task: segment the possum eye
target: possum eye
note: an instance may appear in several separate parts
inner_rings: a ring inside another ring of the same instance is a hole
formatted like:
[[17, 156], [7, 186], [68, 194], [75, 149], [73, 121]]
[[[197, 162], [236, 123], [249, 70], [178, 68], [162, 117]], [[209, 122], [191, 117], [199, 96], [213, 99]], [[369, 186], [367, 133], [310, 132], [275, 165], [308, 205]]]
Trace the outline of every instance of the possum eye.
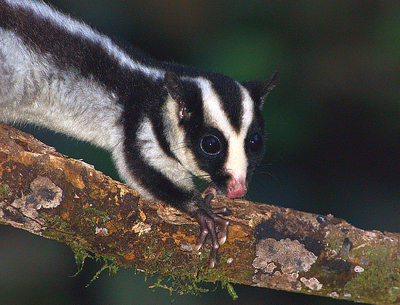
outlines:
[[262, 140], [261, 136], [257, 133], [255, 133], [249, 138], [248, 143], [249, 150], [254, 153], [260, 151], [262, 147]]
[[220, 141], [216, 136], [210, 135], [206, 135], [201, 139], [200, 146], [203, 151], [207, 154], [214, 155], [218, 154], [221, 150], [221, 145]]

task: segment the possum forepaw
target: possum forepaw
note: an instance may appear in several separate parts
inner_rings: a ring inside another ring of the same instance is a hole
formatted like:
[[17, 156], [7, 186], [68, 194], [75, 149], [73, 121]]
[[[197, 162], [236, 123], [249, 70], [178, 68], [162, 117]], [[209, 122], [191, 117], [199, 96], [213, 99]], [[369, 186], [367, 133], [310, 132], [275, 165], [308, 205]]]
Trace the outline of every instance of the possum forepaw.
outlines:
[[[226, 241], [228, 232], [229, 221], [223, 218], [219, 215], [227, 216], [231, 214], [231, 211], [225, 207], [213, 208], [210, 207], [210, 202], [213, 196], [210, 192], [204, 199], [205, 203], [209, 208], [213, 212], [208, 213], [203, 210], [199, 210], [193, 215], [199, 224], [200, 226], [200, 234], [196, 242], [194, 249], [196, 251], [200, 249], [204, 244], [208, 235], [210, 235], [212, 247], [209, 258], [210, 268], [214, 268], [217, 258], [217, 253], [220, 245], [221, 245]], [[219, 234], [216, 233], [216, 224], [220, 227]]]

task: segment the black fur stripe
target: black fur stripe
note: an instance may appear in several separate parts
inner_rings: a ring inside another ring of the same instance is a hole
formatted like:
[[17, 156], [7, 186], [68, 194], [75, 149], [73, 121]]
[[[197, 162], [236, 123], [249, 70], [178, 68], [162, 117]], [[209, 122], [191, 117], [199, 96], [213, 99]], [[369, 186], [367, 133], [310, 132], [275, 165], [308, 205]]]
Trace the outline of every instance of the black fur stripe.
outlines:
[[238, 84], [230, 78], [222, 75], [218, 75], [217, 77], [212, 77], [211, 79], [213, 86], [220, 98], [222, 102], [224, 110], [231, 124], [236, 131], [239, 132], [241, 128], [242, 122], [243, 113], [242, 96]]
[[118, 63], [116, 58], [111, 57], [100, 43], [96, 43], [80, 35], [71, 33], [50, 19], [52, 17], [44, 18], [39, 16], [29, 7], [18, 5], [12, 6], [7, 3], [2, 1], [0, 4], [0, 27], [14, 31], [29, 46], [41, 54], [47, 54], [51, 55], [54, 62], [60, 69], [69, 70], [73, 67], [78, 70], [81, 75], [87, 77], [92, 76], [110, 89], [120, 91], [125, 91], [131, 82], [127, 76], [133, 78], [131, 72], [121, 67]]

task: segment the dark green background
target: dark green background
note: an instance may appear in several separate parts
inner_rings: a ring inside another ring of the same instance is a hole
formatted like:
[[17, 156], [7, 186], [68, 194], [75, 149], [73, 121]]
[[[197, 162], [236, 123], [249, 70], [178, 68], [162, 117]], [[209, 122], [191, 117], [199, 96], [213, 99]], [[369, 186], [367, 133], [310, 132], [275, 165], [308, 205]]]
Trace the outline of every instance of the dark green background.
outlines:
[[[378, 1], [214, 1], [167, 1], [77, 0], [71, 1], [53, 0], [53, 4], [62, 10], [80, 18], [108, 35], [118, 37], [159, 59], [177, 62], [227, 74], [239, 80], [269, 77], [274, 69], [280, 70], [281, 83], [268, 97], [264, 107], [268, 136], [268, 151], [263, 163], [255, 174], [248, 199], [321, 214], [331, 213], [361, 228], [400, 232], [400, 2]], [[82, 273], [74, 278], [68, 277], [76, 272], [72, 253], [67, 246], [14, 229], [2, 226], [0, 232], [0, 304], [170, 304], [173, 299], [166, 291], [158, 289], [154, 292], [147, 288], [154, 279], [144, 282], [144, 277], [129, 270], [122, 270], [112, 279], [105, 273], [88, 288], [84, 287], [101, 265], [88, 261]], [[176, 297], [175, 304], [336, 304], [348, 302], [235, 285], [239, 298], [235, 303], [223, 289], [197, 297]], [[80, 158], [117, 179], [108, 154], [83, 143], [37, 128], [27, 128], [38, 138], [71, 157]]]

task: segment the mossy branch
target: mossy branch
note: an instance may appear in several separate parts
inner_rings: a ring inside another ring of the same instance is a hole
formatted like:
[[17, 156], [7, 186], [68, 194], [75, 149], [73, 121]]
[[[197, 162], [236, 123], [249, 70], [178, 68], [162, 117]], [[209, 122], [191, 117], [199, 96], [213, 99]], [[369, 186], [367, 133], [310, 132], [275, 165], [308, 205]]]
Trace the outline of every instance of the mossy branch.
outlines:
[[218, 197], [212, 202], [216, 206], [228, 206], [234, 214], [228, 218], [231, 223], [227, 242], [219, 250], [219, 261], [214, 269], [208, 269], [208, 249], [202, 249], [200, 253], [193, 253], [192, 247], [199, 232], [198, 226], [193, 219], [169, 206], [144, 200], [134, 191], [125, 185], [106, 176], [84, 162], [68, 158], [29, 135], [0, 123], [0, 222], [68, 244], [82, 261], [87, 253], [108, 260], [121, 267], [141, 269], [145, 272], [177, 277], [192, 282], [200, 280], [238, 283], [376, 304], [400, 304], [400, 234], [356, 229], [345, 221], [337, 218], [306, 213], [269, 205]]

